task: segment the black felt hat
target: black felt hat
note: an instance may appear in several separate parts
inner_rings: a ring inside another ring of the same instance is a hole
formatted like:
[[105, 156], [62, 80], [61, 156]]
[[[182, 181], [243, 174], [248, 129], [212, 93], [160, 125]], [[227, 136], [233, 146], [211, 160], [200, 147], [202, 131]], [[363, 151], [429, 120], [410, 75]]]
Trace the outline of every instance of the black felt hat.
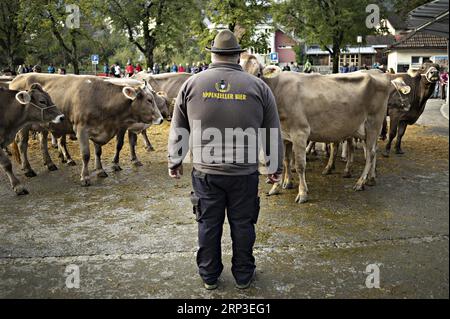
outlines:
[[216, 54], [229, 55], [245, 52], [246, 50], [241, 48], [236, 37], [232, 31], [228, 30], [222, 30], [217, 34], [211, 47], [207, 47], [206, 50]]

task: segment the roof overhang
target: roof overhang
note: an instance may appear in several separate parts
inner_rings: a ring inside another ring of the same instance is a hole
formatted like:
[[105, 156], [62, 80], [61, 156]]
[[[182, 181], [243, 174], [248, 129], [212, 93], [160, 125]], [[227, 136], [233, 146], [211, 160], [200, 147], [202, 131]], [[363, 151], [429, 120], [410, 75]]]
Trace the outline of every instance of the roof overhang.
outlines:
[[422, 32], [432, 34], [449, 39], [449, 0], [436, 0], [419, 7], [410, 12], [409, 16], [408, 25], [411, 29], [413, 29], [417, 32]]

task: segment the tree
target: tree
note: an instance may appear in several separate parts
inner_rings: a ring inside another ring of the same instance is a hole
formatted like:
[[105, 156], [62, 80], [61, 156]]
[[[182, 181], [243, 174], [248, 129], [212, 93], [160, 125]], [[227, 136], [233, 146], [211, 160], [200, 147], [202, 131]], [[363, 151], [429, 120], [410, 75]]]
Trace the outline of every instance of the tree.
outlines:
[[263, 33], [258, 33], [256, 26], [260, 24], [267, 23], [270, 18], [269, 13], [272, 0], [211, 0], [205, 2], [205, 15], [217, 26], [223, 26], [235, 33], [242, 47], [246, 48], [250, 47], [254, 48], [258, 51], [263, 51], [267, 49], [267, 36]]
[[[47, 37], [50, 33], [58, 44], [59, 48], [72, 66], [75, 74], [80, 74], [80, 46], [81, 41], [93, 43], [94, 26], [101, 21], [98, 14], [97, 4], [97, 0], [80, 0], [67, 2], [63, 1], [31, 0], [20, 0], [24, 9], [24, 19], [30, 26], [30, 33], [34, 39], [42, 37], [49, 42], [43, 49], [49, 48], [54, 40]], [[67, 4], [73, 4], [77, 6], [77, 11], [68, 10]]]
[[136, 46], [141, 53], [145, 56], [148, 68], [152, 66], [154, 61], [154, 50], [159, 45], [171, 43], [188, 33], [190, 21], [200, 17], [201, 9], [197, 6], [200, 1], [190, 0], [181, 1], [163, 0], [103, 0], [103, 4], [104, 14], [110, 17], [114, 27], [119, 31], [123, 30], [126, 32], [129, 42]]
[[321, 45], [321, 47], [329, 52], [333, 59], [333, 73], [339, 73], [339, 62], [340, 52], [346, 45], [355, 43], [358, 35], [364, 36], [375, 31], [367, 28], [365, 22], [368, 15], [365, 10], [368, 4], [374, 3], [374, 0], [287, 0], [274, 5], [274, 11], [275, 20], [289, 30], [304, 38], [307, 43]]
[[[0, 64], [5, 63], [13, 71], [18, 60], [23, 60], [24, 52], [24, 41], [27, 34], [27, 29], [28, 23], [20, 18], [21, 9], [19, 0], [12, 0], [7, 2], [2, 0], [0, 3], [0, 56], [3, 57], [4, 61], [0, 61]], [[23, 63], [23, 61], [19, 61], [19, 63]]]

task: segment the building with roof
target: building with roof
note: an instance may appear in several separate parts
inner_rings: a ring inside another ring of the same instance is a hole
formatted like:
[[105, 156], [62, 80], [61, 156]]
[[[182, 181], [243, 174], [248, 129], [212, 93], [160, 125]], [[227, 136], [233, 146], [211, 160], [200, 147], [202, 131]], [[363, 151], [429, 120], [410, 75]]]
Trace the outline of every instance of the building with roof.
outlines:
[[[401, 40], [396, 42], [388, 47], [386, 51], [388, 58], [388, 68], [392, 68], [395, 72], [405, 72], [411, 69], [418, 69], [424, 62], [429, 61], [442, 60], [442, 57], [447, 56], [447, 39], [436, 35], [425, 33], [413, 32]], [[446, 63], [448, 64], [448, 59]]]

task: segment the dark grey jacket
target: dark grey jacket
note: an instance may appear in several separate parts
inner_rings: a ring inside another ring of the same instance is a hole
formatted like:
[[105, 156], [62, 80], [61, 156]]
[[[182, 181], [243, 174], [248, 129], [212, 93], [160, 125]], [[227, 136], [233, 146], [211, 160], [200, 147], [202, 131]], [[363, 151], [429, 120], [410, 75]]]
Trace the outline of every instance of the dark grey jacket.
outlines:
[[171, 125], [168, 148], [169, 154], [169, 168], [175, 168], [181, 164], [189, 148], [193, 155], [194, 168], [207, 174], [226, 175], [247, 175], [258, 171], [258, 146], [260, 142], [268, 157], [269, 173], [281, 172], [282, 168], [283, 147], [281, 138], [280, 125], [275, 99], [269, 87], [261, 80], [247, 73], [238, 64], [218, 63], [211, 65], [209, 69], [190, 78], [181, 89], [176, 102]]

